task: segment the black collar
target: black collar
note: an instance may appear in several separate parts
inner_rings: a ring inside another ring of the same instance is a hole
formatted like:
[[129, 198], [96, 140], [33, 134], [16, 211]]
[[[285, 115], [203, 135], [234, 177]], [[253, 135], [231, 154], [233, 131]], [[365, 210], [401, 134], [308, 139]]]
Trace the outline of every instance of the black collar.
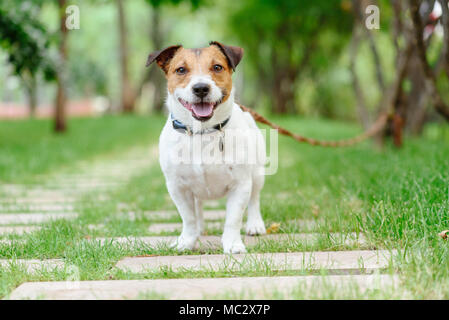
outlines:
[[173, 128], [178, 132], [190, 135], [195, 134], [203, 134], [210, 133], [216, 131], [221, 131], [223, 127], [227, 124], [230, 119], [230, 117], [227, 118], [227, 119], [220, 123], [210, 128], [205, 129], [198, 132], [193, 132], [191, 127], [189, 127], [185, 125], [178, 120], [174, 119], [173, 114], [171, 114]]

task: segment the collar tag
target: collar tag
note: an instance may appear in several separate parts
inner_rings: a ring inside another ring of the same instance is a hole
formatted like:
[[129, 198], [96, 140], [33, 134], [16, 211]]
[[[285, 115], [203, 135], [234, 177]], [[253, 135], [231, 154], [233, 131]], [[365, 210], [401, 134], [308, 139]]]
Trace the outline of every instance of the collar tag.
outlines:
[[222, 153], [224, 150], [224, 131], [223, 133], [220, 137], [219, 142], [219, 149]]

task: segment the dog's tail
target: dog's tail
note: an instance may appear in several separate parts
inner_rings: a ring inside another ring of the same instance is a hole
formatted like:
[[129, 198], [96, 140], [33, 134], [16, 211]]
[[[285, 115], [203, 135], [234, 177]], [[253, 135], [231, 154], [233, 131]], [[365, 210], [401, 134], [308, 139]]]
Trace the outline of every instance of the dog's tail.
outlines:
[[386, 113], [381, 114], [374, 124], [366, 131], [359, 135], [352, 138], [342, 140], [334, 141], [324, 141], [306, 137], [293, 133], [288, 130], [277, 125], [271, 122], [253, 110], [240, 104], [239, 103], [240, 108], [245, 112], [249, 112], [253, 117], [256, 121], [267, 125], [274, 129], [278, 130], [279, 133], [291, 137], [297, 141], [307, 143], [311, 145], [317, 146], [330, 147], [345, 147], [354, 145], [363, 141], [375, 135], [381, 131], [385, 126], [387, 122], [388, 118], [388, 114]]

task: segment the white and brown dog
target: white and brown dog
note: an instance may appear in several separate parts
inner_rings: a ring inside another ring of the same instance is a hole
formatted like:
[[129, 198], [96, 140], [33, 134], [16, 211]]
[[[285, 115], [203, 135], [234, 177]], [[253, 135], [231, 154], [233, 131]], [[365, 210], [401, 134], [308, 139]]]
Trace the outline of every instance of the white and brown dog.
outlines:
[[[224, 253], [241, 253], [246, 251], [240, 235], [243, 213], [248, 208], [246, 233], [250, 235], [264, 234], [266, 231], [260, 211], [260, 193], [264, 183], [265, 145], [263, 137], [254, 120], [250, 114], [242, 111], [234, 101], [234, 92], [231, 75], [243, 56], [243, 48], [224, 45], [218, 42], [211, 42], [209, 47], [197, 49], [185, 49], [180, 45], [174, 46], [149, 54], [147, 66], [155, 61], [166, 74], [168, 93], [166, 103], [170, 114], [160, 136], [159, 145], [161, 167], [166, 179], [167, 189], [183, 220], [183, 231], [173, 246], [180, 250], [193, 249], [204, 227], [202, 205], [204, 200], [221, 198], [227, 196], [225, 225], [222, 237]], [[181, 148], [196, 159], [207, 150], [208, 160], [176, 161]], [[201, 151], [195, 150], [193, 140], [200, 137]], [[242, 152], [245, 159], [259, 159], [255, 163], [241, 160]], [[237, 138], [228, 142], [227, 136]], [[236, 151], [238, 145], [247, 146]], [[250, 148], [256, 144], [259, 148]]]

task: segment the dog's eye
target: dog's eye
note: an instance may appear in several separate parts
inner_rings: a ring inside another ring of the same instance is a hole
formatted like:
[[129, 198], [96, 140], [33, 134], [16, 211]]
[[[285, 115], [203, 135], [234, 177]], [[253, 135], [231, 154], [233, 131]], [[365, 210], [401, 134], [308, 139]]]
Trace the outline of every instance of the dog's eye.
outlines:
[[216, 63], [213, 67], [213, 69], [215, 72], [219, 72], [223, 70], [223, 67], [221, 65], [217, 64]]
[[187, 72], [186, 68], [182, 67], [180, 67], [176, 69], [176, 73], [182, 75], [187, 73]]

